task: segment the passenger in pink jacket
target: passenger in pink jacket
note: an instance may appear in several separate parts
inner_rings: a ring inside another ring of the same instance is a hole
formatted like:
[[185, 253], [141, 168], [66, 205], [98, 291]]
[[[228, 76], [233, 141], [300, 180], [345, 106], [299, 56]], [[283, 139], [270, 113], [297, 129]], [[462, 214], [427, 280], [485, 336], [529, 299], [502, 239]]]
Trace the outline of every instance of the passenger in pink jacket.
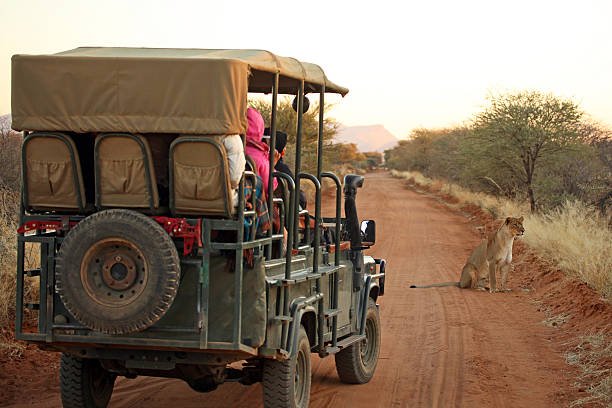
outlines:
[[[258, 175], [261, 177], [263, 184], [265, 195], [267, 196], [268, 190], [269, 170], [269, 147], [266, 143], [262, 141], [265, 126], [264, 121], [260, 113], [255, 109], [249, 107], [247, 110], [247, 114], [248, 126], [246, 134], [246, 149], [245, 153], [251, 157], [255, 163]], [[276, 179], [274, 179], [274, 190], [278, 187], [278, 183]], [[275, 162], [278, 160], [275, 156]]]

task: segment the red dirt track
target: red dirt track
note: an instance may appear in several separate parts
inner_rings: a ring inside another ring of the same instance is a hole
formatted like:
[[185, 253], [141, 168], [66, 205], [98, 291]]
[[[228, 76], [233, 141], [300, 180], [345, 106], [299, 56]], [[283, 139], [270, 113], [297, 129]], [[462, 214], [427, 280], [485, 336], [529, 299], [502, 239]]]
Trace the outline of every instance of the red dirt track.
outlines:
[[[333, 357], [324, 359], [313, 356], [311, 407], [381, 407], [564, 407], [576, 396], [571, 394], [571, 370], [565, 363], [554, 338], [557, 329], [541, 324], [546, 317], [532, 299], [532, 294], [518, 287], [520, 278], [510, 277], [511, 293], [490, 293], [455, 288], [408, 289], [410, 284], [458, 280], [459, 273], [469, 253], [480, 242], [480, 234], [473, 223], [465, 217], [446, 208], [434, 199], [407, 189], [404, 181], [393, 178], [386, 173], [369, 174], [357, 198], [360, 219], [376, 219], [378, 243], [369, 251], [373, 256], [386, 258], [388, 262], [386, 294], [379, 299], [382, 328], [382, 348], [376, 374], [370, 383], [358, 386], [341, 384], [336, 373]], [[198, 394], [180, 381], [153, 378], [117, 379], [110, 408], [144, 407], [151, 408], [262, 407], [261, 385], [247, 387], [234, 383], [225, 384], [210, 394]], [[22, 400], [14, 401], [12, 406], [49, 408], [61, 406], [57, 386], [34, 395], [26, 387]]]

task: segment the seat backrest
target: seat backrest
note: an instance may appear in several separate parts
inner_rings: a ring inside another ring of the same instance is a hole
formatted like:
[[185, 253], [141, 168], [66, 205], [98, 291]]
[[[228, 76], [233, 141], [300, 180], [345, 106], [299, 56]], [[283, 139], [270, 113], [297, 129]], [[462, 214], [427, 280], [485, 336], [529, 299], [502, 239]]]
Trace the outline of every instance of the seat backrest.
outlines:
[[222, 136], [181, 136], [174, 141], [170, 148], [170, 189], [169, 198], [171, 211], [176, 214], [191, 214], [230, 217], [233, 210], [231, 203], [231, 188], [229, 170], [229, 166], [225, 149], [222, 143]]
[[23, 203], [26, 209], [37, 211], [64, 210], [75, 210], [82, 213], [86, 208], [86, 198], [79, 156], [74, 142], [68, 135], [57, 132], [36, 132], [29, 135], [24, 139], [22, 151], [22, 172], [24, 188], [23, 195]]
[[96, 185], [96, 207], [100, 208], [119, 207], [137, 208], [155, 210], [159, 208], [159, 198], [151, 152], [148, 142], [144, 136], [137, 134], [109, 133], [98, 135], [95, 142], [94, 153]]

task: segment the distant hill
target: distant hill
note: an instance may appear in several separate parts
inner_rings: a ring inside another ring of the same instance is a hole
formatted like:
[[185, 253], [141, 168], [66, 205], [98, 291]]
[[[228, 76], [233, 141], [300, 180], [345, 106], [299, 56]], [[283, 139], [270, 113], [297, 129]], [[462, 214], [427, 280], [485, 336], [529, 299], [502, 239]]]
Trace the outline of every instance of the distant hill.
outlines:
[[382, 152], [393, 147], [398, 143], [398, 139], [382, 125], [368, 125], [366, 126], [341, 126], [334, 140], [341, 143], [353, 143], [357, 145], [360, 151], [365, 152], [370, 152], [375, 151]]

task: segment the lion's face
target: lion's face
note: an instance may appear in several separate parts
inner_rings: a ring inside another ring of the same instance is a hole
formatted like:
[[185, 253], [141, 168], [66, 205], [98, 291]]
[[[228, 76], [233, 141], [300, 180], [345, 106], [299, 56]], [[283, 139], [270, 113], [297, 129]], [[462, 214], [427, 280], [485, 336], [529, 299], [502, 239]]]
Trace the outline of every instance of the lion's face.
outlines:
[[505, 221], [509, 229], [515, 238], [516, 238], [523, 235], [525, 230], [522, 223], [523, 223], [524, 217], [521, 216], [520, 218], [508, 217]]

